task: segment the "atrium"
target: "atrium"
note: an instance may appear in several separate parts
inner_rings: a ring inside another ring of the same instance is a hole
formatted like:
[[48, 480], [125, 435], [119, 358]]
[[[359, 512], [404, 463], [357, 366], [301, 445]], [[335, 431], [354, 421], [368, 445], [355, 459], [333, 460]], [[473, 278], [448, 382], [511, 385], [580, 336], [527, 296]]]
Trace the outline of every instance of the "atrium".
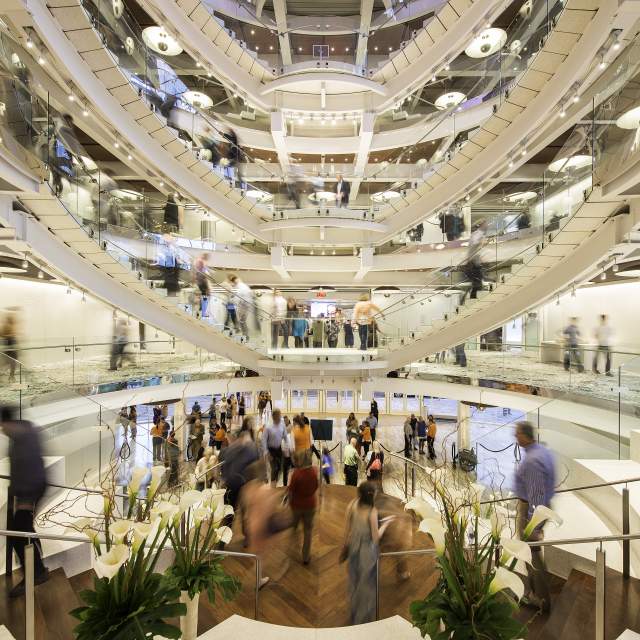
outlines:
[[640, 3], [632, 0], [56, 0], [0, 0], [0, 547], [0, 640], [314, 639], [640, 640], [640, 332], [640, 142]]

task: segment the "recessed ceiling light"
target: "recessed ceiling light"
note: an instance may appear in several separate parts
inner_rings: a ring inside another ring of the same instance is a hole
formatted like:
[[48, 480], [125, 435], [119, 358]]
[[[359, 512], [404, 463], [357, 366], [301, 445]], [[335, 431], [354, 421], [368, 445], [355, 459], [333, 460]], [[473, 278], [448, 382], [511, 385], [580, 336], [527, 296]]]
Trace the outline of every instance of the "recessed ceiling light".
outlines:
[[434, 103], [435, 107], [439, 110], [446, 110], [453, 107], [457, 106], [467, 99], [464, 93], [454, 91], [449, 93], [443, 94], [436, 99]]
[[250, 33], [252, 34], [250, 35], [255, 35], [255, 30], [253, 29], [251, 29]]
[[378, 45], [374, 46], [374, 51], [377, 51], [378, 50], [378, 46], [376, 46]]
[[159, 26], [151, 26], [143, 29], [142, 36], [144, 43], [151, 49], [157, 53], [167, 56], [176, 56], [183, 52], [183, 49], [175, 38], [168, 34], [164, 28]]
[[507, 33], [503, 29], [495, 28], [487, 28], [474, 38], [465, 50], [465, 54], [472, 58], [484, 58], [498, 52], [505, 44], [507, 40]]

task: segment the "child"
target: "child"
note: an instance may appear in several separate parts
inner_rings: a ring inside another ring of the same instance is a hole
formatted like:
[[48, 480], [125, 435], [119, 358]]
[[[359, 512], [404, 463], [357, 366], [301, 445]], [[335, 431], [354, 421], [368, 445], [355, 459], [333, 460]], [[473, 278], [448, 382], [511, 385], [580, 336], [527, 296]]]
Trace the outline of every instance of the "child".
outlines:
[[324, 447], [322, 453], [322, 473], [325, 481], [328, 486], [331, 482], [330, 480], [332, 475], [334, 474], [333, 463], [331, 456], [327, 447]]

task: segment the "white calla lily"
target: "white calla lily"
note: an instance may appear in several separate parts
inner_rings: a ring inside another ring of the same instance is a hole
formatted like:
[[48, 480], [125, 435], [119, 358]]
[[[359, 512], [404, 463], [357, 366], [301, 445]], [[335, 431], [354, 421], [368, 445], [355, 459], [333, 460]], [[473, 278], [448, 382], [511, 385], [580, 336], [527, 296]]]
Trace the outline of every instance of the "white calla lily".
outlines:
[[114, 543], [118, 544], [123, 542], [125, 538], [132, 529], [132, 522], [128, 520], [116, 520], [109, 525], [109, 532], [110, 536]]
[[154, 466], [151, 470], [151, 479], [148, 490], [147, 496], [147, 500], [152, 499], [157, 491], [165, 475], [166, 471], [165, 467], [161, 466]]
[[529, 564], [532, 564], [532, 558], [531, 547], [525, 542], [517, 539], [513, 539], [503, 536], [500, 541], [503, 551], [500, 560], [500, 564], [506, 564], [515, 558], [516, 559]]
[[456, 525], [460, 527], [464, 530], [466, 530], [472, 515], [472, 511], [471, 507], [467, 506], [462, 506], [457, 508], [453, 515], [453, 520]]
[[211, 510], [207, 507], [200, 507], [193, 510], [194, 523], [196, 526], [201, 524], [204, 520], [208, 520], [212, 516]]
[[491, 533], [492, 537], [496, 540], [500, 539], [502, 532], [508, 524], [509, 518], [508, 512], [505, 508], [495, 504], [491, 510], [489, 521], [490, 519]]
[[429, 535], [433, 541], [437, 555], [442, 556], [445, 551], [445, 529], [440, 518], [426, 518], [421, 521], [418, 530]]
[[166, 527], [169, 521], [175, 517], [175, 515], [179, 513], [179, 509], [177, 505], [175, 505], [168, 501], [161, 501], [150, 509], [150, 516], [152, 521], [160, 520], [160, 527], [162, 528]]
[[83, 517], [76, 520], [71, 526], [67, 527], [68, 531], [73, 533], [80, 532], [88, 537], [94, 545], [96, 544], [100, 531], [95, 526], [96, 522], [92, 519], [87, 517]]
[[128, 486], [129, 492], [133, 494], [137, 494], [140, 488], [142, 482], [148, 474], [148, 469], [145, 467], [135, 467], [132, 472], [131, 479]]
[[404, 509], [407, 511], [412, 511], [418, 515], [422, 519], [439, 518], [440, 514], [438, 510], [428, 502], [422, 498], [418, 497], [413, 497], [410, 501], [406, 503]]
[[527, 540], [538, 526], [547, 521], [551, 521], [560, 526], [563, 522], [562, 518], [555, 512], [549, 508], [543, 505], [538, 505], [534, 510], [531, 520], [527, 524], [523, 533], [523, 539]]
[[98, 556], [95, 560], [94, 570], [99, 578], [106, 578], [110, 580], [115, 576], [120, 568], [127, 560], [129, 556], [129, 546], [122, 544], [116, 544], [108, 552]]
[[496, 593], [505, 589], [510, 589], [519, 601], [524, 595], [524, 583], [515, 573], [503, 567], [498, 567], [492, 580], [489, 586], [489, 593]]
[[186, 491], [181, 497], [179, 504], [180, 511], [183, 512], [201, 502], [202, 502], [202, 492], [195, 490]]
[[134, 551], [138, 549], [151, 533], [155, 529], [157, 529], [158, 525], [157, 521], [148, 523], [138, 522], [134, 523], [132, 528], [133, 530], [133, 545]]
[[229, 544], [232, 539], [232, 531], [230, 527], [224, 526], [216, 529], [216, 538], [217, 542], [221, 542], [225, 544]]

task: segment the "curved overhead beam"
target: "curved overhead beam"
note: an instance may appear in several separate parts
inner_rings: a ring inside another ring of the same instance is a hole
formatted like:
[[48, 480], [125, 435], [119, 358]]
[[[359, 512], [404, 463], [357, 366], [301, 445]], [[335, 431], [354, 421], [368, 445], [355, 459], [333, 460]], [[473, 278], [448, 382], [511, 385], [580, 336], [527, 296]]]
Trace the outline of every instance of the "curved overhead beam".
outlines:
[[[350, 93], [370, 92], [382, 96], [386, 96], [388, 92], [384, 86], [361, 76], [323, 69], [309, 69], [305, 71], [285, 75], [267, 84], [262, 90], [262, 95], [267, 95], [279, 91], [298, 93], [309, 93], [318, 97], [318, 83], [324, 83], [329, 86], [333, 85], [335, 93]], [[327, 89], [327, 93], [331, 93], [331, 89]], [[340, 85], [340, 91], [335, 90]]]
[[305, 229], [311, 226], [316, 227], [327, 227], [343, 229], [357, 229], [381, 233], [387, 230], [387, 225], [369, 220], [344, 217], [340, 218], [333, 215], [330, 217], [324, 218], [319, 216], [282, 219], [278, 219], [268, 222], [261, 223], [260, 228], [266, 231], [272, 231], [288, 229]]

